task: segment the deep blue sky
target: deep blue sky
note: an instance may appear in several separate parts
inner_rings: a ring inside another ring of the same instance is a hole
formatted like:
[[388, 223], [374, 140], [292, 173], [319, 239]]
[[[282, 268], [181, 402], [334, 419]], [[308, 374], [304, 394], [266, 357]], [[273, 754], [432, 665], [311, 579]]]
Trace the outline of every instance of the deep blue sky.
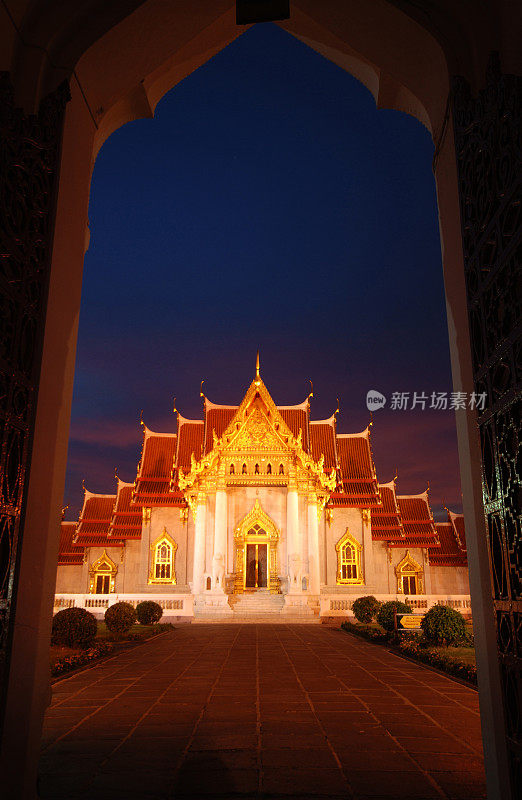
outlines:
[[[314, 381], [313, 418], [328, 418], [341, 398], [338, 432], [354, 432], [367, 426], [366, 391], [374, 387], [389, 396], [393, 391], [451, 391], [451, 384], [435, 189], [431, 165], [433, 146], [430, 134], [417, 120], [398, 112], [377, 110], [371, 94], [351, 76], [272, 24], [255, 26], [166, 95], [158, 105], [154, 119], [136, 121], [116, 131], [102, 147], [93, 174], [89, 215], [92, 240], [86, 257], [65, 502], [70, 504], [69, 519], [80, 510], [82, 477], [91, 491], [113, 492], [115, 466], [123, 480], [134, 480], [141, 447], [139, 412], [153, 430], [174, 431], [173, 396], [183, 416], [201, 417], [200, 380], [205, 379], [205, 393], [213, 402], [239, 403], [252, 377], [257, 348], [261, 352], [261, 373], [277, 404], [303, 401]], [[372, 442], [379, 480], [389, 481], [398, 467], [400, 493], [418, 493], [430, 482], [434, 510], [444, 501], [457, 509], [461, 500], [453, 412], [392, 411], [388, 408], [375, 413]]]

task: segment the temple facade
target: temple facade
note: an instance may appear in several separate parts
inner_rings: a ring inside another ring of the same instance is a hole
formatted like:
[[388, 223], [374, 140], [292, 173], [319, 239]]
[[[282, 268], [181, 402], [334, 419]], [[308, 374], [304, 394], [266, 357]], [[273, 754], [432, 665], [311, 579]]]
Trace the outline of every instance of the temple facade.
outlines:
[[434, 523], [427, 490], [415, 496], [397, 494], [396, 480], [379, 484], [372, 455], [370, 425], [360, 433], [337, 433], [335, 416], [320, 421], [310, 420], [310, 396], [298, 406], [276, 406], [256, 367], [256, 374], [239, 406], [217, 405], [204, 398], [204, 418], [189, 421], [178, 412], [176, 433], [155, 433], [143, 425], [142, 451], [134, 483], [118, 481], [115, 494], [95, 494], [86, 490], [79, 521], [62, 523], [56, 594], [57, 608], [74, 604], [101, 611], [117, 599], [159, 599], [167, 615], [207, 621], [250, 617], [307, 620], [346, 613], [357, 596], [372, 594], [380, 599], [407, 598], [419, 609], [444, 601], [465, 611], [470, 609], [465, 535], [462, 516], [448, 511], [447, 523]]

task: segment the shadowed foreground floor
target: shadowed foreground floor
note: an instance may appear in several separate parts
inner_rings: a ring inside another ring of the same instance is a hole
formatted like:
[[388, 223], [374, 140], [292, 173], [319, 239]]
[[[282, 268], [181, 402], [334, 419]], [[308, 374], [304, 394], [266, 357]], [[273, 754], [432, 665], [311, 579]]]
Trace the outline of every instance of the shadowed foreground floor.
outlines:
[[84, 798], [89, 800], [155, 798], [350, 798], [379, 800], [449, 798], [456, 800], [485, 799], [485, 792], [477, 692], [336, 629], [312, 625], [257, 625], [187, 625], [54, 685], [52, 705], [46, 716], [40, 772], [41, 800]]

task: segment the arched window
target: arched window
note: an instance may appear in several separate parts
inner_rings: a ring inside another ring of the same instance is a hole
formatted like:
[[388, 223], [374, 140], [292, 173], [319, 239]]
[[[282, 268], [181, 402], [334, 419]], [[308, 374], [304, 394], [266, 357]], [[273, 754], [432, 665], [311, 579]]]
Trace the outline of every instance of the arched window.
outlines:
[[234, 476], [235, 472], [234, 464], [230, 464], [230, 465], [229, 473]]
[[269, 463], [267, 466], [267, 474], [270, 475], [272, 474], [272, 465]]
[[255, 471], [254, 469], [255, 474], [259, 474], [259, 465], [257, 462], [255, 465]]
[[247, 468], [246, 463], [243, 463], [242, 468], [242, 474], [247, 474]]
[[411, 555], [407, 550], [404, 558], [398, 563], [395, 569], [397, 580], [397, 592], [407, 595], [413, 595], [424, 593], [423, 580], [423, 571], [420, 565]]
[[117, 572], [116, 565], [104, 550], [102, 556], [90, 566], [89, 571], [90, 578], [89, 589], [89, 593], [100, 594], [107, 594], [115, 592], [115, 580]]
[[359, 584], [363, 583], [363, 579], [361, 565], [361, 559], [362, 545], [353, 537], [352, 537], [347, 528], [346, 532], [336, 545], [336, 549], [338, 556], [337, 584]]
[[172, 539], [164, 528], [162, 535], [151, 545], [151, 565], [149, 575], [149, 583], [163, 583], [176, 584], [175, 563], [175, 556], [177, 548], [176, 542]]
[[279, 466], [279, 474], [282, 475], [284, 474], [284, 467], [282, 463]]

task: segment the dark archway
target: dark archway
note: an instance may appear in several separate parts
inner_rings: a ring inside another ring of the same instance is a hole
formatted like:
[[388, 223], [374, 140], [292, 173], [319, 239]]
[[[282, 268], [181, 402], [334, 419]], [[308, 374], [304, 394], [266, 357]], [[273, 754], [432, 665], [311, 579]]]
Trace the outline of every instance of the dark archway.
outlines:
[[[3, 750], [11, 796], [34, 795], [36, 757], [47, 690], [46, 667], [73, 376], [83, 254], [88, 234], [87, 209], [90, 175], [94, 156], [106, 137], [127, 120], [150, 115], [164, 93], [243, 31], [235, 25], [235, 8], [229, 0], [201, 2], [196, 15], [190, 6], [131, 0], [69, 4], [19, 1], [2, 6], [5, 39], [2, 60], [1, 126], [6, 141], [2, 204], [7, 226], [1, 291], [6, 345], [1, 366], [5, 381], [2, 502], [4, 555], [3, 646], [6, 679]], [[469, 536], [470, 573], [477, 642], [486, 763], [490, 797], [509, 797], [507, 760], [511, 767], [513, 797], [520, 791], [522, 694], [520, 672], [522, 593], [519, 536], [520, 434], [520, 268], [515, 259], [520, 246], [520, 175], [515, 144], [520, 126], [519, 92], [522, 69], [516, 41], [517, 21], [511, 3], [484, 3], [479, 13], [473, 3], [434, 2], [428, 12], [404, 2], [295, 0], [290, 19], [281, 26], [356, 76], [371, 90], [379, 106], [411, 112], [430, 128], [433, 136], [454, 385], [455, 391], [487, 390], [490, 405], [478, 422], [470, 411], [457, 414], [464, 510]], [[485, 529], [481, 479], [482, 458], [491, 561]], [[510, 711], [506, 734], [501, 697]], [[490, 57], [498, 49], [501, 60]]]

